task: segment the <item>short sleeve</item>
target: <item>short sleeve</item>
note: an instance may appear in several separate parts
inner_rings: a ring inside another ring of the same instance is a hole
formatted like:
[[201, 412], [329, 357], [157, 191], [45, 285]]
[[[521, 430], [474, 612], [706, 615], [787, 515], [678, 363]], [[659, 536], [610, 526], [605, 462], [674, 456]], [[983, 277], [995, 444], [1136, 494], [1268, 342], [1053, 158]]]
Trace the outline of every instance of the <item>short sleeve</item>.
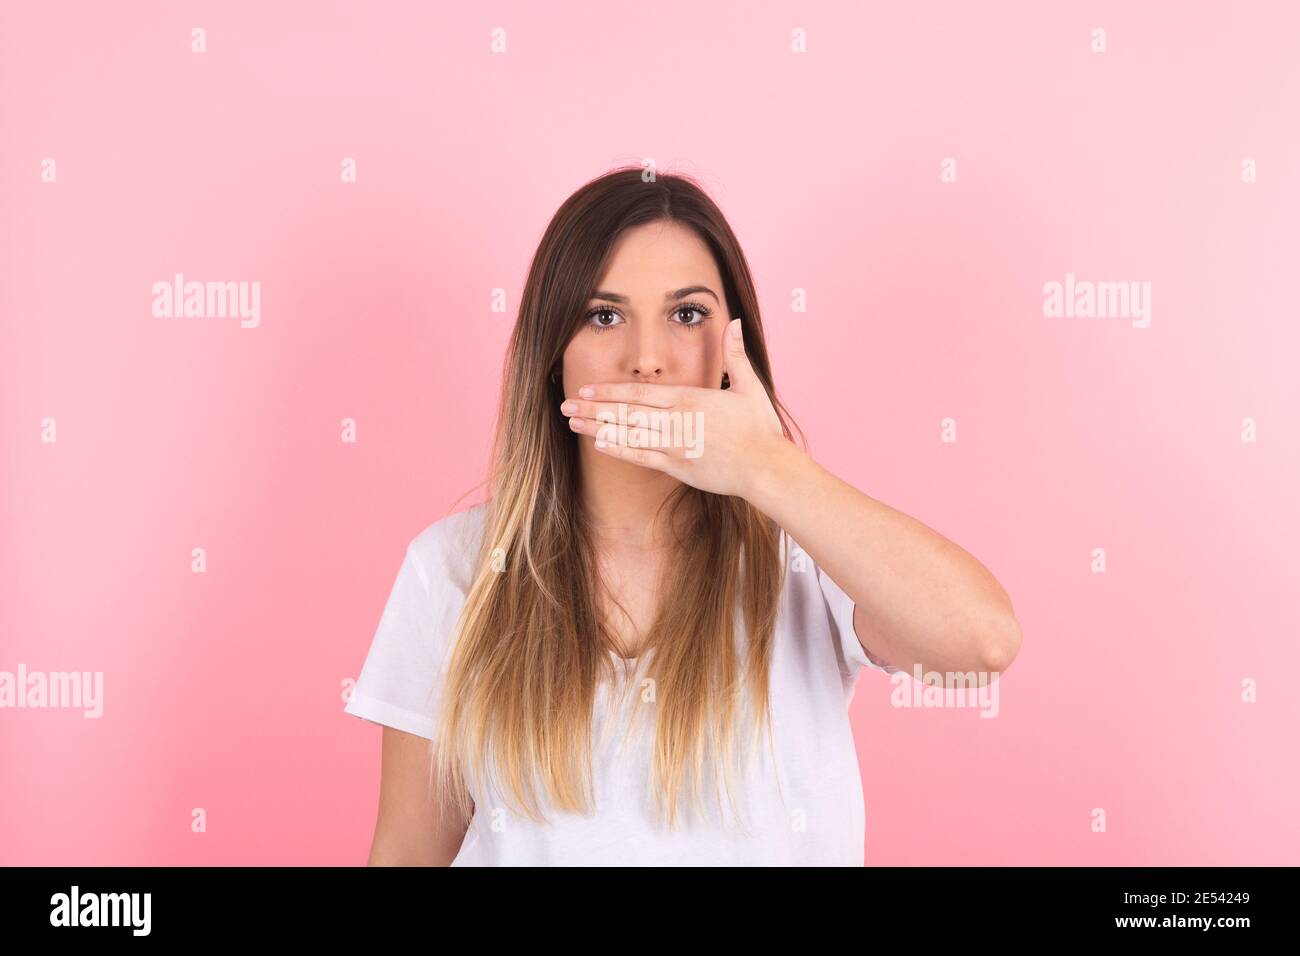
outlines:
[[820, 566], [814, 563], [817, 578], [831, 617], [834, 631], [844, 659], [853, 672], [864, 666], [889, 674], [898, 673], [902, 668], [874, 659], [866, 653], [856, 634], [853, 624], [854, 601]]
[[430, 539], [426, 535], [409, 544], [386, 603], [359, 676], [344, 711], [357, 717], [427, 738], [433, 738], [436, 708], [439, 702], [448, 639], [464, 598], [438, 570], [421, 558], [422, 544]]

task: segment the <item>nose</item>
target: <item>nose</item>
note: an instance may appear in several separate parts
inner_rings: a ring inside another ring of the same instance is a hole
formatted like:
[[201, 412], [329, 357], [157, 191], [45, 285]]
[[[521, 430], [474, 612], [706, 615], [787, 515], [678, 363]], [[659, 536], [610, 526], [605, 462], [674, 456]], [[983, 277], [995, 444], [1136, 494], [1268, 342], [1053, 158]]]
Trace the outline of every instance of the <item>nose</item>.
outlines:
[[666, 329], [660, 328], [658, 322], [641, 323], [637, 334], [634, 338], [636, 351], [632, 358], [632, 374], [636, 381], [657, 379], [664, 374], [663, 364], [666, 351], [665, 335]]

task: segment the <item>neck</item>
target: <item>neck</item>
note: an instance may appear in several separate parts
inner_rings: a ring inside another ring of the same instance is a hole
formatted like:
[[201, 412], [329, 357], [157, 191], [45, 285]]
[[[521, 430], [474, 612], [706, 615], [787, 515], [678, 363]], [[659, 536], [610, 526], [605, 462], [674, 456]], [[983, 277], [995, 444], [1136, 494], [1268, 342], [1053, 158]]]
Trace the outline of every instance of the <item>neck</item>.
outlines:
[[669, 546], [673, 540], [668, 521], [670, 517], [668, 510], [658, 511], [664, 501], [681, 483], [663, 472], [605, 456], [583, 442], [580, 451], [581, 495], [588, 522], [597, 543], [647, 550], [655, 550]]

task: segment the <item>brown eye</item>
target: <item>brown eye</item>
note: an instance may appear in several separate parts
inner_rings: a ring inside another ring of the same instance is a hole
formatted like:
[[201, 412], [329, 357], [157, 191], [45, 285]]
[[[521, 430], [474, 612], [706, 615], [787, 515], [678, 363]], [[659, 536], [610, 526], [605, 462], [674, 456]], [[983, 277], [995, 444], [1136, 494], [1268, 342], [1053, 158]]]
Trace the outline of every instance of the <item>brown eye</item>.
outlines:
[[[674, 315], [681, 317], [685, 313], [688, 317], [686, 321], [678, 321], [677, 324], [693, 329], [702, 326], [712, 311], [698, 304], [683, 304], [674, 309]], [[692, 312], [698, 314], [698, 319], [691, 320], [689, 316]]]
[[587, 322], [589, 326], [593, 331], [602, 332], [614, 327], [615, 323], [609, 325], [597, 320], [602, 316], [606, 315], [618, 317], [617, 311], [607, 307], [599, 307], [589, 311], [586, 316]]

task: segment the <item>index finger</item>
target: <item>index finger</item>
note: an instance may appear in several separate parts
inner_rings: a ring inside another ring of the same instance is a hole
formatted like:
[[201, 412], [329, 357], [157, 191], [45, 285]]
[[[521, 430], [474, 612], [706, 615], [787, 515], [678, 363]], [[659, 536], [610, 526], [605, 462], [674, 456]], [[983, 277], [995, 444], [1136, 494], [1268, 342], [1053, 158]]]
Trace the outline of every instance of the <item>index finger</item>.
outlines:
[[623, 402], [661, 408], [672, 408], [678, 401], [681, 394], [681, 386], [637, 382], [608, 382], [585, 385], [577, 391], [582, 398], [601, 401]]

